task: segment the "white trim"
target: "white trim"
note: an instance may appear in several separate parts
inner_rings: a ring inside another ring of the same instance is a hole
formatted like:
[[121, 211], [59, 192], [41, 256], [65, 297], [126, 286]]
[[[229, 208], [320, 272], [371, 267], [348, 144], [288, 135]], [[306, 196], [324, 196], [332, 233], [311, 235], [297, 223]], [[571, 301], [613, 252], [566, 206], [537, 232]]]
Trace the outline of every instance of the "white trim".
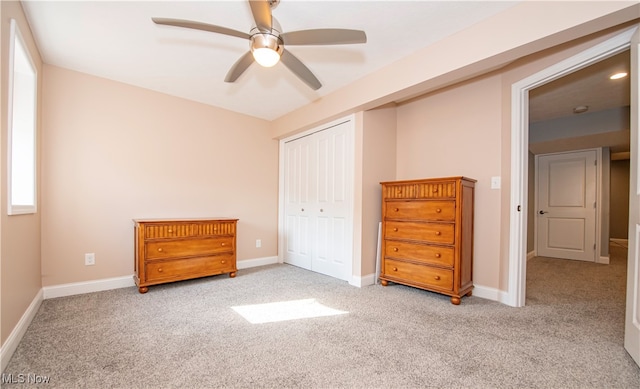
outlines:
[[353, 275], [351, 281], [350, 279], [349, 284], [353, 286], [360, 287], [374, 285], [376, 280], [376, 275], [374, 274], [370, 274], [363, 276], [359, 276]]
[[[638, 27], [636, 26], [606, 41], [517, 82], [511, 86], [511, 183], [510, 224], [509, 251], [509, 283], [506, 299], [506, 304], [516, 307], [525, 306], [526, 276], [526, 244], [528, 156], [528, 100], [529, 90], [559, 78], [607, 58], [625, 50], [630, 46], [631, 38]], [[519, 206], [522, 212], [518, 211]]]
[[0, 371], [4, 371], [23, 337], [36, 314], [43, 300], [43, 291], [40, 289], [6, 340], [0, 348]]
[[44, 299], [48, 299], [75, 295], [102, 291], [135, 286], [133, 275], [88, 281], [63, 284], [43, 287]]
[[599, 256], [596, 263], [603, 264], [607, 264], [607, 266], [610, 262], [610, 257], [608, 256]]
[[527, 261], [537, 256], [535, 250], [528, 252], [527, 255]]
[[266, 257], [237, 261], [237, 267], [239, 270], [262, 266], [280, 263], [277, 256], [269, 256], [271, 257]]
[[501, 290], [489, 287], [478, 285], [474, 285], [472, 293], [473, 296], [482, 298], [498, 302], [505, 304], [507, 303], [507, 297], [508, 297], [506, 292]]

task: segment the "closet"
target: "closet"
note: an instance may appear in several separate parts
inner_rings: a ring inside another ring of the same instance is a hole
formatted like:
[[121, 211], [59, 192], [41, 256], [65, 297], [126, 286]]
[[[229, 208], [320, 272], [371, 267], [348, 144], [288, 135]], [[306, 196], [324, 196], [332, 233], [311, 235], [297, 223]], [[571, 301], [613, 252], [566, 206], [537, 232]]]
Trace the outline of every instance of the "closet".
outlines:
[[281, 202], [283, 209], [281, 217], [281, 251], [284, 262], [343, 280], [349, 281], [352, 275], [353, 221], [354, 126], [352, 119], [345, 119], [317, 128], [297, 136], [281, 141]]

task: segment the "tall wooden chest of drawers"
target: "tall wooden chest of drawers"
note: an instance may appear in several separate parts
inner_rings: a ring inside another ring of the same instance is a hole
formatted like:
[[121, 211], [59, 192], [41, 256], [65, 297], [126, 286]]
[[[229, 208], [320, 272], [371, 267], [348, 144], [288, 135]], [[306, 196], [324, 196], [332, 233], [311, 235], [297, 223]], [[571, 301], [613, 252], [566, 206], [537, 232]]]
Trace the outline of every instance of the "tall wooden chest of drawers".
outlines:
[[147, 293], [148, 286], [170, 282], [227, 273], [232, 277], [236, 276], [237, 269], [236, 262], [236, 233], [237, 219], [203, 219], [134, 219], [135, 243], [135, 272], [134, 279], [140, 293]]
[[451, 304], [459, 305], [463, 295], [471, 296], [473, 287], [472, 275], [473, 261], [473, 213], [475, 180], [464, 177], [443, 178], [386, 182], [382, 182], [382, 228], [381, 269], [380, 278], [382, 285], [387, 286], [389, 281], [407, 285], [451, 296]]

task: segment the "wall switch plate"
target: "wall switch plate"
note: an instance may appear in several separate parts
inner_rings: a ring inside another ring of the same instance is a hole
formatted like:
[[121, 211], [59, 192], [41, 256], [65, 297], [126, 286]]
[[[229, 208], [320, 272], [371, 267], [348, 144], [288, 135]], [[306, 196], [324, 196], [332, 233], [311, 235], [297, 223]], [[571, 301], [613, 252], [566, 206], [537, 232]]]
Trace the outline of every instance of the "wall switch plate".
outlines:
[[261, 246], [261, 241], [262, 240], [258, 239], [256, 241], [256, 248], [260, 248]]
[[495, 177], [491, 177], [491, 189], [500, 189], [501, 185], [501, 177], [499, 176], [493, 176]]
[[95, 265], [95, 253], [86, 253], [85, 256], [85, 264], [86, 266]]

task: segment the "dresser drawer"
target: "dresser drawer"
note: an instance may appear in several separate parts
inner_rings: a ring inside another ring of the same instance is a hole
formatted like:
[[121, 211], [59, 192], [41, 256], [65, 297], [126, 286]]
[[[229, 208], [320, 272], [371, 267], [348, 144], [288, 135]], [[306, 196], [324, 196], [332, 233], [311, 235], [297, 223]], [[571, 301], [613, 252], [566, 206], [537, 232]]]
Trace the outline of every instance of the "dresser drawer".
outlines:
[[428, 264], [433, 264], [452, 267], [454, 264], [454, 256], [455, 250], [450, 247], [435, 246], [423, 244], [417, 244], [400, 241], [387, 240], [385, 243], [385, 258], [409, 259], [410, 260], [422, 262]]
[[444, 269], [400, 261], [386, 259], [384, 265], [384, 274], [390, 278], [396, 278], [410, 282], [418, 283], [427, 286], [449, 291], [453, 289], [453, 270]]
[[173, 222], [149, 224], [144, 226], [144, 235], [146, 240], [152, 239], [202, 237], [224, 235], [235, 235], [235, 222], [231, 221], [208, 221], [206, 222]]
[[234, 241], [233, 237], [215, 237], [209, 238], [182, 240], [169, 240], [149, 242], [145, 243], [146, 259], [155, 259], [179, 257], [194, 255], [210, 254], [233, 251], [233, 247]]
[[455, 201], [389, 201], [385, 203], [385, 216], [389, 219], [406, 219], [423, 220], [446, 221], [455, 221]]
[[441, 223], [397, 222], [391, 221], [385, 223], [385, 239], [391, 239], [410, 240], [446, 244], [453, 244], [455, 239], [455, 227], [453, 224]]
[[236, 264], [233, 255], [226, 255], [222, 255], [159, 261], [155, 261], [146, 263], [146, 278], [148, 282], [164, 281], [186, 279], [235, 271]]
[[456, 181], [433, 181], [431, 182], [421, 182], [416, 184], [416, 198], [426, 198], [424, 199], [433, 198], [456, 198]]
[[391, 184], [383, 186], [384, 193], [383, 194], [383, 198], [398, 199], [402, 199], [415, 198], [416, 190], [416, 185], [412, 183], [406, 184]]

